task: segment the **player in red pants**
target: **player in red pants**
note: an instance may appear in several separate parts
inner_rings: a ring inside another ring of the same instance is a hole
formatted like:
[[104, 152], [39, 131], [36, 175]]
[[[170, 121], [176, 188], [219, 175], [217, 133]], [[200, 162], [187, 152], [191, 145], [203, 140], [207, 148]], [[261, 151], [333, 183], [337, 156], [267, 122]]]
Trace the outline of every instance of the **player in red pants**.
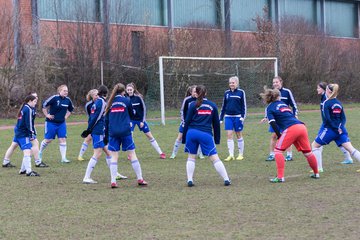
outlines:
[[[285, 165], [285, 160], [283, 153], [287, 148], [293, 144], [297, 149], [303, 153], [314, 173], [310, 175], [312, 178], [319, 179], [319, 175], [316, 158], [312, 152], [309, 140], [306, 126], [293, 115], [291, 110], [288, 105], [281, 101], [280, 100], [280, 91], [276, 89], [269, 89], [265, 88], [263, 93], [260, 94], [266, 104], [269, 104], [266, 109], [266, 116], [269, 122], [276, 134], [278, 139], [275, 146], [275, 158], [277, 169], [277, 177], [270, 179], [271, 182], [276, 183], [280, 183], [285, 181], [284, 175]], [[280, 134], [279, 128], [284, 130]]]

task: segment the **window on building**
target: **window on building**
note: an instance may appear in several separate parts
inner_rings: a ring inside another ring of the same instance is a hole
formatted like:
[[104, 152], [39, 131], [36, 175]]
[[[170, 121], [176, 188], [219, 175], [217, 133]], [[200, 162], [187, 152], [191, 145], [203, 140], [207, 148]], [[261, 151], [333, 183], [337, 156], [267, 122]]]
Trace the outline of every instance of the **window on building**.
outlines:
[[326, 1], [325, 6], [325, 21], [326, 33], [331, 36], [348, 37], [355, 37], [359, 34], [356, 33], [357, 29], [357, 5], [356, 3], [337, 1]]
[[174, 8], [174, 25], [177, 27], [188, 27], [211, 28], [217, 28], [222, 27], [218, 25], [223, 21], [218, 18], [222, 15], [218, 13], [221, 11], [221, 6], [224, 5], [219, 3], [224, 1], [216, 0], [173, 0]]
[[243, 0], [239, 1], [231, 1], [230, 13], [232, 30], [247, 31], [256, 31], [256, 24], [254, 20], [258, 14], [258, 16], [263, 16], [263, 10], [265, 6], [268, 6], [268, 1], [266, 0], [260, 0], [256, 1], [250, 0]]
[[81, 21], [87, 21], [96, 22], [101, 20], [101, 0], [42, 0], [38, 0], [38, 13], [40, 18], [45, 19], [58, 20]]
[[110, 8], [110, 22], [115, 23], [133, 24], [144, 25], [164, 25], [164, 8], [166, 0], [120, 0], [122, 1], [116, 0], [109, 0]]

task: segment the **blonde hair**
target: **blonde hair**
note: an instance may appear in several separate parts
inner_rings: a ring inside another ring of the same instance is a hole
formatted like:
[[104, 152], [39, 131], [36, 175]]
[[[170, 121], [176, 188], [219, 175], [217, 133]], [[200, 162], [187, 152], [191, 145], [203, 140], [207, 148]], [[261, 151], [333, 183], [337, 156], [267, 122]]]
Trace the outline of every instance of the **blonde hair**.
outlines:
[[329, 98], [327, 99], [332, 99], [337, 97], [339, 90], [339, 86], [338, 84], [330, 83], [332, 84], [328, 84], [326, 88], [331, 92], [331, 95], [327, 97]]
[[63, 84], [64, 85], [60, 85], [57, 89], [58, 92], [60, 93], [60, 92], [65, 86], [67, 89], [67, 85]]
[[261, 98], [268, 104], [275, 101], [279, 98], [280, 95], [280, 91], [277, 89], [270, 89], [266, 87], [268, 86], [264, 86], [264, 92], [262, 93], [260, 93]]
[[116, 95], [117, 95], [121, 94], [125, 92], [125, 88], [124, 84], [120, 83], [119, 83], [115, 85], [112, 91], [107, 104], [106, 108], [105, 113], [107, 113], [111, 107], [113, 101]]
[[283, 83], [283, 79], [279, 76], [277, 76], [273, 78], [273, 80], [277, 79], [278, 80], [282, 83]]
[[94, 95], [98, 93], [98, 90], [96, 89], [92, 89], [87, 93], [86, 98], [87, 102], [88, 101], [92, 100]]
[[230, 80], [234, 80], [238, 88], [239, 84], [239, 78], [237, 76], [233, 76], [229, 78], [229, 82]]

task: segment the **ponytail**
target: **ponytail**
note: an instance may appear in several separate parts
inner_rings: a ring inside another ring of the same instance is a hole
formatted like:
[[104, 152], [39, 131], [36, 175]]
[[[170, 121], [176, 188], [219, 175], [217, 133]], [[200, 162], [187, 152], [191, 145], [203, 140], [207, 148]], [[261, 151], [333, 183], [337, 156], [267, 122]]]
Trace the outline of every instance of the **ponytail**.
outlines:
[[196, 108], [200, 107], [207, 92], [206, 87], [203, 85], [199, 85], [197, 86], [196, 87], [197, 98], [196, 103]]
[[26, 96], [23, 102], [23, 103], [19, 109], [17, 113], [17, 117], [20, 117], [21, 115], [21, 111], [25, 104], [26, 104], [31, 101], [35, 100], [37, 97], [33, 95], [30, 95]]
[[337, 97], [339, 90], [339, 85], [337, 84], [329, 84], [328, 83], [327, 88], [331, 93], [331, 94], [328, 98], [328, 99], [332, 99]]
[[265, 101], [264, 102], [268, 104], [275, 101], [279, 98], [280, 94], [280, 91], [277, 89], [270, 89], [266, 87], [268, 86], [264, 86], [264, 92], [262, 93], [260, 93], [261, 98]]
[[119, 83], [115, 85], [110, 96], [105, 110], [105, 114], [108, 113], [108, 112], [111, 107], [113, 101], [116, 95], [123, 94], [121, 93], [125, 92], [125, 86], [121, 83]]
[[86, 100], [89, 101], [93, 99], [93, 95], [97, 93], [98, 90], [97, 89], [93, 89], [89, 91], [86, 96]]

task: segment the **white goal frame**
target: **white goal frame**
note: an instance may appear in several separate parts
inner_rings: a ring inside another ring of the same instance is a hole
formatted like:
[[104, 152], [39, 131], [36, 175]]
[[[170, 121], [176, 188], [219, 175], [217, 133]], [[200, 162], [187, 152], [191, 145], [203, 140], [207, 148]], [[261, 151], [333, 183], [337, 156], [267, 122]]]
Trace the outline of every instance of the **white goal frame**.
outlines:
[[165, 56], [160, 56], [159, 59], [159, 72], [160, 88], [160, 92], [161, 114], [161, 124], [165, 126], [165, 108], [164, 87], [164, 78], [163, 65], [163, 61], [164, 59], [185, 60], [199, 60], [218, 61], [237, 61], [235, 60], [244, 61], [264, 60], [267, 61], [274, 61], [274, 77], [278, 76], [278, 58], [276, 57], [254, 57], [232, 58], [227, 58], [205, 57], [185, 57]]

